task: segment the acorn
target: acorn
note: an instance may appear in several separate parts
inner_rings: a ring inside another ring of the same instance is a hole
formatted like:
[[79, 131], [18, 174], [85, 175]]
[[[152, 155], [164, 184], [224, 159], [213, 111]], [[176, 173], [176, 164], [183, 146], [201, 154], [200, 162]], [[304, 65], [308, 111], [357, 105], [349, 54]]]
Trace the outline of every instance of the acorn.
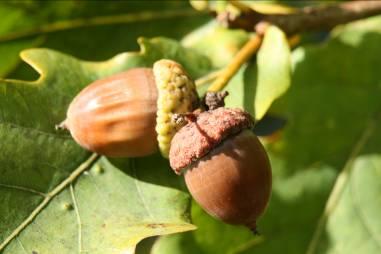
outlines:
[[169, 156], [171, 168], [178, 174], [184, 174], [186, 184], [192, 196], [207, 213], [227, 223], [244, 225], [256, 232], [257, 220], [264, 212], [270, 199], [272, 179], [271, 169], [268, 157], [264, 148], [251, 129], [254, 123], [252, 117], [246, 112], [240, 109], [233, 109], [218, 107], [187, 118], [188, 123], [178, 131], [172, 140]]
[[110, 157], [138, 157], [153, 154], [160, 148], [163, 155], [167, 158], [171, 139], [179, 126], [172, 123], [172, 114], [190, 112], [198, 106], [198, 97], [194, 83], [180, 64], [171, 60], [161, 59], [154, 64], [153, 69], [147, 68], [135, 68], [95, 81], [83, 89], [73, 100], [69, 106], [66, 119], [58, 127], [68, 129], [76, 142], [86, 149]]

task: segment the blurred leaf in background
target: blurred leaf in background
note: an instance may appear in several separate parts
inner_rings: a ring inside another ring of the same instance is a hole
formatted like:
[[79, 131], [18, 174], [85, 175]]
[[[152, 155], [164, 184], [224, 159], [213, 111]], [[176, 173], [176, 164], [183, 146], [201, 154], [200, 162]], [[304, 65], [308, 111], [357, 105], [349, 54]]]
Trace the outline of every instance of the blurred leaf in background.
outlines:
[[52, 48], [75, 56], [82, 59], [91, 60], [104, 60], [124, 51], [138, 50], [135, 39], [141, 36], [149, 37], [164, 36], [179, 39], [186, 33], [208, 20], [209, 16], [196, 11], [185, 1], [85, 1], [67, 0], [65, 1], [5, 1], [0, 3], [0, 14], [3, 13], [0, 25], [0, 51], [5, 53], [0, 61], [0, 77], [24, 78], [28, 79], [35, 78], [29, 68], [24, 65], [17, 69], [19, 62], [18, 54], [21, 49], [38, 46]]
[[260, 120], [268, 110], [275, 99], [279, 97], [288, 90], [291, 82], [291, 70], [290, 47], [285, 34], [276, 26], [270, 26], [265, 33], [262, 44], [257, 54], [258, 77], [257, 80], [254, 105], [255, 111], [254, 117], [258, 120]]
[[[250, 236], [248, 230], [223, 224], [215, 220], [197, 208], [193, 208], [192, 217], [199, 230], [174, 236], [161, 237], [155, 244], [153, 250], [154, 254], [169, 253], [302, 253], [379, 253], [381, 249], [379, 235], [380, 221], [376, 214], [381, 208], [379, 181], [379, 158], [381, 150], [381, 133], [378, 127], [381, 123], [381, 77], [379, 73], [381, 46], [380, 17], [356, 22], [334, 30], [332, 39], [319, 45], [308, 45], [297, 48], [292, 54], [293, 70], [293, 79], [291, 89], [270, 108], [270, 112], [287, 118], [287, 124], [280, 138], [267, 145], [273, 168], [274, 179], [273, 194], [268, 210], [259, 222], [260, 238]], [[234, 87], [240, 90], [245, 80], [240, 72], [227, 87], [234, 91]], [[246, 68], [253, 68], [250, 63]]]
[[182, 44], [186, 47], [194, 48], [199, 52], [208, 56], [211, 60], [215, 68], [221, 68], [227, 65], [231, 61], [234, 56], [244, 44], [248, 41], [249, 37], [248, 33], [242, 30], [233, 30], [225, 28], [220, 25], [215, 21], [211, 21], [192, 32], [182, 39]]

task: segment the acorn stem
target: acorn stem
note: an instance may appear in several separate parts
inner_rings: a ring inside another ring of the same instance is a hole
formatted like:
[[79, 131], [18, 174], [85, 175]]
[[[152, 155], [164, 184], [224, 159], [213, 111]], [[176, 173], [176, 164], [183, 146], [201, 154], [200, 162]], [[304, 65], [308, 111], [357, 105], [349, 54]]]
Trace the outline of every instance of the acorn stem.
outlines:
[[225, 105], [224, 99], [230, 94], [226, 91], [221, 91], [219, 92], [207, 92], [203, 99], [203, 102], [208, 110], [213, 110], [220, 107], [224, 107]]
[[66, 119], [59, 124], [55, 125], [55, 129], [56, 131], [60, 131], [69, 130], [68, 125], [67, 127]]
[[257, 225], [255, 220], [254, 222], [246, 224], [246, 225], [252, 232], [255, 236], [257, 236], [261, 235], [259, 231], [258, 230]]
[[230, 63], [226, 67], [221, 73], [217, 79], [211, 84], [207, 91], [215, 92], [220, 91], [225, 88], [225, 87], [233, 76], [237, 73], [241, 66], [251, 58], [258, 50], [262, 42], [262, 35], [256, 34], [241, 48]]

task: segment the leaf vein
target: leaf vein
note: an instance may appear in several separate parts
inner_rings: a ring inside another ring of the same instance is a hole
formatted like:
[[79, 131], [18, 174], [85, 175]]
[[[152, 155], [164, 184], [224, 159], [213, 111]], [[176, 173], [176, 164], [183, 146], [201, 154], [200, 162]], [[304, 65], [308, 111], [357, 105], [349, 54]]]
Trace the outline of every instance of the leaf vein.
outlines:
[[18, 238], [20, 237], [16, 237], [17, 241], [21, 247], [22, 250], [27, 254], [28, 254], [28, 253], [25, 248], [20, 239]]
[[154, 217], [150, 210], [148, 205], [147, 204], [143, 194], [140, 188], [138, 179], [137, 172], [134, 160], [132, 158], [131, 161], [130, 165], [131, 165], [134, 176], [134, 183], [136, 187], [138, 194], [147, 213], [152, 220], [154, 220]]
[[18, 124], [2, 121], [4, 122], [0, 122], [0, 126], [2, 125], [6, 127], [17, 128], [27, 131], [33, 132], [37, 134], [51, 137], [59, 139], [70, 140], [72, 140], [71, 136], [67, 135], [65, 136], [52, 133], [46, 132], [28, 127], [26, 127]]
[[70, 184], [70, 191], [76, 216], [78, 227], [78, 245], [79, 253], [81, 253], [83, 252], [82, 235], [82, 224], [80, 215], [79, 210], [79, 209], [75, 195], [73, 186], [74, 185]]
[[95, 163], [95, 162], [100, 156], [96, 154], [93, 154], [84, 162], [76, 169], [74, 170], [70, 176], [65, 179], [50, 192], [46, 196], [43, 200], [32, 212], [4, 241], [0, 245], [0, 251], [2, 250], [24, 230], [28, 225], [34, 221], [34, 220], [40, 213], [50, 202], [50, 201], [62, 191], [70, 184], [76, 179], [86, 170]]
[[[92, 179], [95, 178], [91, 173], [90, 175], [90, 179], [92, 183], [93, 183], [98, 194], [98, 197], [100, 197], [104, 195], [104, 192], [101, 191], [100, 188], [95, 180]], [[109, 216], [113, 214], [108, 210], [108, 208], [112, 206], [108, 205], [105, 204], [107, 203], [108, 203], [108, 199], [103, 197], [104, 198], [98, 200], [102, 200], [102, 203], [106, 205], [103, 206], [103, 207], [107, 208], [105, 209], [108, 215]]]
[[17, 190], [27, 192], [33, 194], [40, 195], [38, 196], [46, 197], [46, 194], [42, 192], [35, 190], [31, 188], [22, 186], [12, 185], [1, 183], [0, 182], [0, 187], [4, 188]]
[[[355, 213], [357, 214], [361, 223], [370, 236], [370, 237], [374, 239], [377, 244], [379, 249], [381, 250], [381, 239], [378, 239], [376, 235], [378, 235], [376, 233], [372, 232], [371, 226], [369, 224], [366, 219], [366, 215], [365, 215], [360, 211], [362, 211], [361, 207], [358, 202], [357, 192], [355, 191], [356, 187], [354, 183], [353, 177], [352, 176], [349, 182], [349, 186], [352, 199]], [[376, 167], [374, 166], [373, 166], [374, 168]]]

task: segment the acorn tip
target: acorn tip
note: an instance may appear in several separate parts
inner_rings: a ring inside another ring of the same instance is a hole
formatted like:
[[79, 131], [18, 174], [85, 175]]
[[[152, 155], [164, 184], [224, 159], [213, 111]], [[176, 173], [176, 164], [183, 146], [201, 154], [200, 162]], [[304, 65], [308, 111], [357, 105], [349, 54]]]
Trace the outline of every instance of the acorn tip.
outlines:
[[68, 126], [66, 122], [66, 119], [59, 124], [55, 125], [55, 130], [58, 131], [69, 130]]

